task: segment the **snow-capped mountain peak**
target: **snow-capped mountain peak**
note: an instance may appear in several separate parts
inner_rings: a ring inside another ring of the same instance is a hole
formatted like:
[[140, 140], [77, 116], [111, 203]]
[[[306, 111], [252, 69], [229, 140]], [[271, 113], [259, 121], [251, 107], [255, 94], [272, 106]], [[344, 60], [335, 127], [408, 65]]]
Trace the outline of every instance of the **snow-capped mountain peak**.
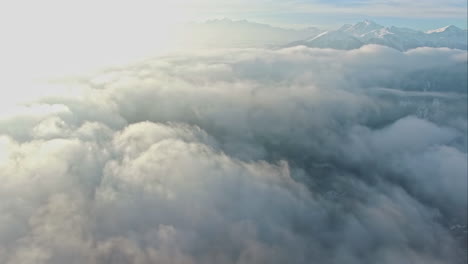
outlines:
[[381, 25], [380, 25], [375, 22], [371, 20], [366, 19], [362, 22], [358, 23], [359, 24], [363, 24], [367, 26], [376, 26], [381, 27]]
[[378, 38], [382, 38], [387, 35], [396, 34], [393, 32], [388, 28], [384, 28], [386, 27], [377, 30], [374, 30], [365, 34], [364, 34], [360, 36], [364, 39], [369, 39], [374, 37]]
[[438, 33], [447, 32], [459, 32], [463, 31], [463, 30], [453, 25], [450, 25], [440, 28], [427, 31], [425, 32], [428, 34]]
[[385, 27], [369, 20], [365, 20], [353, 25], [345, 25], [337, 30], [324, 32], [301, 41], [297, 41], [287, 46], [298, 45], [305, 45], [310, 47], [344, 49], [350, 49], [357, 48], [366, 44], [376, 44], [391, 47], [403, 51], [420, 47], [444, 47], [467, 50], [467, 31], [452, 25], [437, 29], [425, 32], [408, 28], [393, 27]]
[[356, 37], [359, 37], [369, 33], [370, 32], [382, 29], [384, 27], [370, 20], [364, 20], [364, 21], [354, 24], [356, 25], [349, 26], [345, 26], [340, 29], [340, 31], [342, 31], [352, 35]]

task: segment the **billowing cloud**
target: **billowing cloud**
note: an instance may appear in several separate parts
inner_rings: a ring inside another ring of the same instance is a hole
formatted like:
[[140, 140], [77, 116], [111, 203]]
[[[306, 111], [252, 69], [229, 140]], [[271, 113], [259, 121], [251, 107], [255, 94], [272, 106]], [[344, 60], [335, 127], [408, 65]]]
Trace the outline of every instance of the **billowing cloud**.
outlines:
[[71, 79], [55, 85], [77, 88], [80, 92], [68, 95], [49, 93], [0, 116], [0, 262], [8, 264], [111, 263], [223, 264], [270, 263], [460, 263], [466, 262], [467, 216], [467, 128], [466, 51], [424, 48], [403, 52], [373, 45], [350, 51], [343, 51], [298, 47], [280, 50], [246, 49], [190, 53], [156, 58]]

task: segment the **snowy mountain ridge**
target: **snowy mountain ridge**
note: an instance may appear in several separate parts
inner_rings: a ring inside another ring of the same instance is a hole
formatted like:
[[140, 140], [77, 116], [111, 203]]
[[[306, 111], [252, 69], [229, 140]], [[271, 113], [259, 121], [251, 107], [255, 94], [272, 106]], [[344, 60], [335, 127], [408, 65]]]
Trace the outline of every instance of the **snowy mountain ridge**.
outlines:
[[431, 30], [425, 32], [412, 29], [392, 26], [390, 27], [385, 27], [369, 20], [365, 20], [354, 25], [344, 25], [336, 31], [327, 31], [315, 36], [288, 44], [287, 46], [292, 46], [303, 45], [311, 47], [341, 49], [351, 49], [358, 48], [367, 44], [375, 44], [382, 45], [394, 48], [398, 50], [403, 51], [419, 47], [443, 47], [467, 50], [467, 31], [452, 25], [437, 29]]

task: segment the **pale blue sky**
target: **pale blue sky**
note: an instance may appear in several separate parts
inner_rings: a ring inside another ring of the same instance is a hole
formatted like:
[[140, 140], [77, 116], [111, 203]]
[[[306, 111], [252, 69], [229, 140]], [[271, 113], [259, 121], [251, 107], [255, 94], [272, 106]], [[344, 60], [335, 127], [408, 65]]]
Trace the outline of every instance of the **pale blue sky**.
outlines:
[[207, 4], [211, 0], [206, 0], [205, 5], [201, 8], [195, 4], [201, 19], [205, 17], [226, 17], [236, 19], [244, 19], [278, 25], [288, 26], [315, 25], [321, 27], [337, 27], [346, 23], [354, 23], [363, 19], [370, 19], [387, 26], [393, 25], [398, 26], [404, 26], [424, 30], [436, 28], [452, 24], [462, 28], [467, 28], [467, 0], [327, 0], [252, 0], [248, 1], [242, 0], [233, 1], [229, 0], [215, 2], [217, 3]]
[[[0, 32], [2, 32], [2, 45], [0, 66], [10, 67], [17, 65], [19, 76], [23, 76], [24, 65], [38, 64], [34, 69], [35, 74], [40, 69], [56, 72], [64, 65], [70, 64], [74, 67], [87, 67], [91, 57], [97, 61], [119, 61], [142, 54], [146, 54], [146, 50], [163, 50], [171, 45], [171, 38], [176, 28], [188, 21], [199, 21], [223, 17], [234, 19], [246, 19], [251, 21], [286, 27], [298, 27], [315, 26], [325, 29], [337, 28], [346, 23], [355, 23], [364, 19], [370, 19], [385, 26], [399, 26], [425, 30], [438, 28], [451, 24], [466, 29], [467, 9], [467, 0], [239, 0], [79, 0], [16, 0], [14, 1], [0, 1]], [[41, 62], [55, 60], [59, 66], [50, 70]], [[82, 51], [73, 58], [74, 63], [69, 63], [71, 55], [77, 47]], [[22, 62], [17, 58], [25, 58], [28, 62]], [[89, 56], [80, 56], [84, 53]]]
[[[48, 21], [62, 25], [81, 23], [90, 24], [88, 29], [105, 24], [113, 25], [120, 30], [130, 24], [138, 23], [138, 28], [145, 30], [154, 30], [155, 25], [167, 25], [179, 21], [201, 21], [214, 18], [246, 19], [252, 21], [284, 26], [317, 26], [323, 28], [335, 28], [347, 23], [354, 23], [368, 18], [386, 26], [390, 25], [411, 27], [424, 30], [442, 27], [451, 24], [463, 28], [467, 28], [467, 0], [102, 0], [98, 1], [92, 0], [71, 1], [63, 0], [16, 0], [14, 1], [0, 1], [0, 28], [3, 24], [8, 31], [20, 24], [25, 24], [26, 28]], [[52, 25], [41, 25], [41, 28], [48, 28]]]

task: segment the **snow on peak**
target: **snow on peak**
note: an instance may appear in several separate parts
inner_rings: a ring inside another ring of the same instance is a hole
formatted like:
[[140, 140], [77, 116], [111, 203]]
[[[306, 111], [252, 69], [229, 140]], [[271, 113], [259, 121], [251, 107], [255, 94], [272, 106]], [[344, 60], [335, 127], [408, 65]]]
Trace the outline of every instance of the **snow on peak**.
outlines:
[[365, 20], [363, 21], [355, 24], [355, 25], [343, 27], [339, 30], [345, 32], [357, 37], [362, 36], [372, 31], [380, 30], [380, 29], [384, 28], [384, 27], [370, 20]]
[[373, 21], [369, 20], [365, 19], [367, 20], [365, 20], [354, 25], [354, 27], [362, 27], [378, 29], [378, 28], [382, 28], [383, 26], [380, 25]]
[[460, 31], [460, 29], [455, 26], [451, 25], [449, 25], [438, 29], [434, 29], [432, 30], [426, 31], [427, 34], [438, 33], [452, 31]]
[[329, 31], [324, 31], [326, 32], [323, 32], [312, 38], [306, 41], [310, 42], [315, 40], [325, 35], [329, 34]]
[[374, 30], [361, 36], [364, 38], [369, 38], [373, 37], [382, 38], [387, 35], [396, 34], [393, 32], [389, 30], [391, 29], [387, 28], [380, 28], [382, 29]]
[[454, 49], [458, 49], [467, 50], [467, 31], [452, 25], [438, 29], [425, 32], [408, 28], [394, 27], [385, 27], [367, 19], [353, 25], [344, 25], [337, 30], [324, 32], [313, 37], [300, 41], [294, 42], [293, 45], [305, 45], [310, 47], [344, 49], [351, 49], [358, 48], [366, 44], [374, 44], [386, 46], [403, 51], [420, 47], [446, 47]]
[[362, 22], [360, 23], [364, 23], [366, 25], [378, 25], [378, 24], [371, 20], [366, 19]]

